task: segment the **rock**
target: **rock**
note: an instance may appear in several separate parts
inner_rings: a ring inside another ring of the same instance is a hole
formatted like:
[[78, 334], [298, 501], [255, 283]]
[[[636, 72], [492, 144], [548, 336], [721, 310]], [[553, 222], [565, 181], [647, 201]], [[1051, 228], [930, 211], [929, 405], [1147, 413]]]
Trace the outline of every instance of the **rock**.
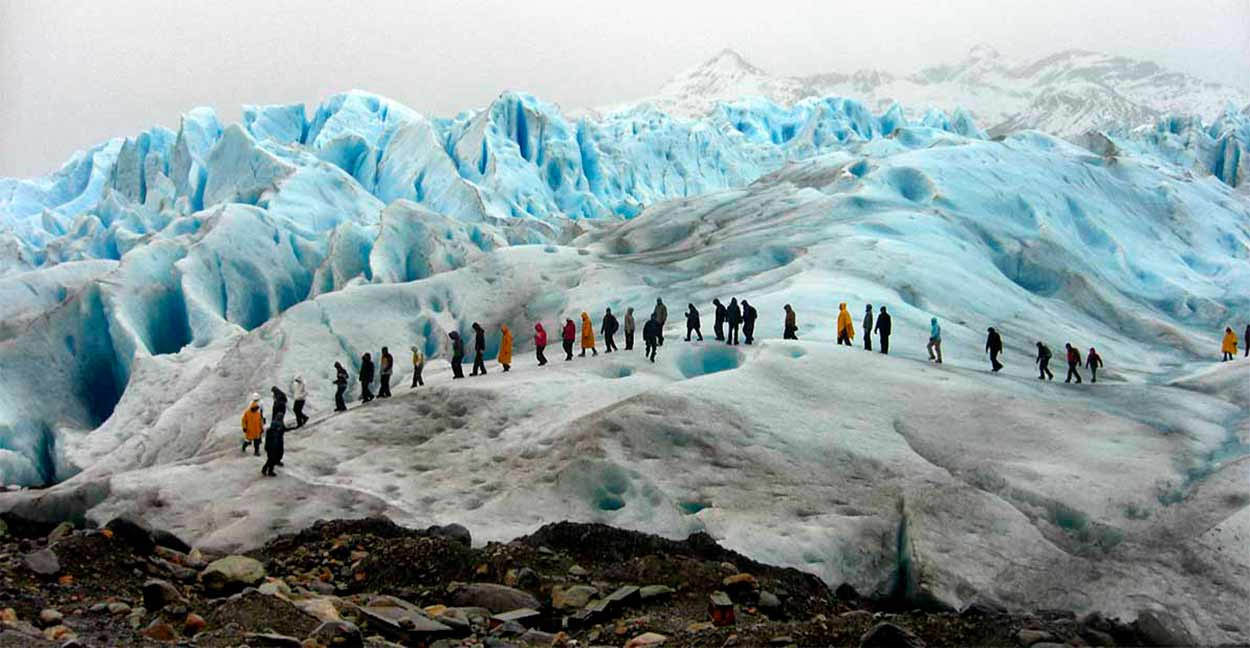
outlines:
[[769, 640], [769, 646], [788, 646], [794, 644], [795, 642], [793, 638], [789, 636], [777, 636], [779, 637], [774, 637]]
[[183, 565], [196, 569], [201, 569], [207, 565], [207, 563], [201, 551], [197, 548], [193, 548], [188, 553]]
[[354, 624], [344, 621], [331, 621], [322, 623], [308, 638], [316, 641], [318, 644], [332, 648], [362, 648], [364, 641], [363, 636], [359, 628]]
[[298, 639], [285, 635], [274, 633], [248, 633], [243, 636], [249, 646], [265, 646], [275, 648], [303, 648], [303, 643]]
[[155, 544], [150, 533], [147, 528], [135, 521], [124, 517], [119, 517], [112, 520], [105, 525], [105, 530], [111, 532], [113, 537], [130, 547], [135, 554], [144, 556], [154, 553]]
[[49, 544], [53, 544], [66, 537], [72, 534], [75, 528], [73, 524], [67, 521], [59, 524], [48, 534], [47, 541]]
[[371, 631], [376, 631], [386, 638], [405, 644], [424, 644], [435, 638], [450, 636], [453, 632], [451, 627], [427, 617], [424, 612], [410, 605], [405, 607], [388, 605], [359, 607], [354, 608], [367, 623]]
[[716, 625], [710, 622], [696, 622], [688, 625], [686, 628], [686, 633], [696, 634], [714, 629]]
[[448, 525], [438, 526], [431, 526], [426, 531], [430, 536], [442, 538], [462, 544], [465, 548], [471, 548], [472, 544], [472, 538], [470, 532], [467, 528], [459, 524], [453, 523]]
[[258, 589], [260, 593], [272, 596], [277, 596], [290, 597], [293, 593], [289, 586], [282, 579], [268, 578], [266, 582], [261, 585]]
[[26, 554], [23, 558], [23, 563], [26, 568], [37, 574], [44, 576], [51, 576], [57, 574], [61, 569], [59, 561], [55, 553], [50, 549], [46, 548]]
[[619, 588], [606, 597], [610, 608], [616, 610], [635, 605], [640, 601], [640, 589], [635, 586], [626, 585]]
[[860, 622], [871, 622], [873, 618], [873, 614], [866, 610], [850, 610], [839, 615], [839, 618], [844, 620], [849, 623]]
[[47, 608], [40, 611], [39, 618], [40, 625], [45, 627], [59, 625], [63, 619], [62, 613], [55, 609]]
[[485, 608], [496, 614], [524, 608], [537, 609], [542, 605], [532, 595], [520, 590], [502, 585], [490, 583], [475, 583], [460, 586], [451, 593], [450, 599], [456, 607], [480, 607]]
[[739, 573], [723, 579], [722, 584], [725, 588], [732, 588], [736, 586], [747, 586], [754, 587], [758, 584], [755, 577], [748, 573]]
[[188, 613], [184, 620], [183, 631], [186, 636], [194, 636], [206, 628], [206, 621], [200, 615], [193, 613]]
[[667, 640], [667, 636], [652, 632], [648, 632], [637, 636], [630, 640], [625, 644], [625, 648], [642, 648], [650, 646], [658, 646], [664, 644]]
[[909, 631], [899, 626], [889, 623], [879, 623], [862, 636], [859, 644], [860, 648], [922, 648], [926, 645], [921, 639]]
[[109, 603], [105, 602], [100, 602], [90, 606], [89, 612], [94, 613], [102, 613], [107, 612]]
[[132, 629], [137, 630], [143, 626], [144, 619], [146, 612], [143, 607], [132, 609], [127, 618], [128, 623]]
[[151, 530], [150, 536], [154, 543], [154, 545], [175, 551], [184, 554], [190, 553], [192, 549], [187, 543], [169, 531], [163, 530]]
[[18, 621], [18, 617], [16, 611], [12, 608], [5, 608], [0, 611], [0, 623], [14, 623]]
[[187, 605], [187, 599], [175, 586], [166, 581], [159, 579], [149, 579], [143, 584], [142, 593], [145, 608], [152, 611], [158, 611], [169, 605]]
[[524, 567], [518, 570], [516, 569], [509, 569], [505, 577], [505, 584], [512, 587], [516, 587], [524, 589], [537, 589], [541, 584], [541, 578], [534, 570], [528, 567]]
[[650, 585], [641, 588], [639, 594], [641, 601], [647, 601], [656, 600], [668, 597], [675, 593], [675, 590], [665, 585]]
[[589, 571], [579, 565], [575, 564], [569, 568], [567, 573], [571, 576], [579, 578], [589, 576]]
[[326, 597], [316, 597], [307, 599], [299, 600], [294, 601], [294, 604], [303, 611], [315, 617], [322, 622], [329, 622], [342, 620], [337, 608], [334, 604], [334, 599]]
[[539, 646], [552, 646], [556, 639], [557, 635], [534, 629], [529, 629], [519, 637], [519, 641], [524, 645]]
[[153, 640], [165, 642], [176, 641], [177, 635], [172, 626], [157, 618], [148, 626], [143, 630], [142, 635]]
[[[499, 623], [490, 631], [494, 635], [513, 637], [518, 637], [527, 632], [527, 628], [519, 622], [513, 621]], [[514, 644], [503, 644], [495, 643], [496, 646], [511, 646]]]
[[574, 585], [570, 586], [557, 586], [552, 589], [552, 607], [557, 610], [570, 610], [584, 607], [599, 593], [596, 588], [586, 585]]
[[1007, 613], [1005, 607], [992, 600], [978, 598], [972, 602], [960, 612], [961, 616], [970, 618], [981, 617], [993, 618]]
[[1026, 628], [1019, 631], [1016, 635], [1017, 641], [1023, 646], [1030, 647], [1038, 643], [1052, 640], [1053, 636], [1049, 633], [1044, 631]]
[[1133, 627], [1148, 645], [1165, 646], [1175, 646], [1194, 645], [1196, 642], [1182, 623], [1176, 618], [1167, 612], [1151, 610], [1143, 610], [1138, 612], [1137, 618], [1133, 623]]
[[250, 586], [255, 586], [264, 580], [266, 574], [264, 566], [257, 560], [243, 556], [231, 555], [210, 563], [200, 575], [200, 579], [206, 589], [216, 593], [224, 592], [237, 591]]
[[1092, 628], [1087, 627], [1081, 629], [1079, 633], [1081, 637], [1091, 646], [1099, 647], [1116, 646], [1115, 639], [1108, 633]]
[[492, 616], [491, 620], [502, 624], [513, 623], [519, 623], [524, 626], [528, 626], [541, 617], [541, 613], [533, 609], [522, 608], [499, 614]]
[[43, 636], [46, 640], [59, 642], [76, 639], [76, 636], [71, 629], [63, 625], [54, 625], [43, 630]]
[[834, 593], [837, 598], [844, 601], [853, 601], [858, 600], [860, 596], [856, 589], [848, 583], [842, 583], [836, 588]]
[[131, 613], [131, 606], [123, 602], [114, 602], [108, 604], [107, 608], [110, 614], [117, 615], [125, 615]]

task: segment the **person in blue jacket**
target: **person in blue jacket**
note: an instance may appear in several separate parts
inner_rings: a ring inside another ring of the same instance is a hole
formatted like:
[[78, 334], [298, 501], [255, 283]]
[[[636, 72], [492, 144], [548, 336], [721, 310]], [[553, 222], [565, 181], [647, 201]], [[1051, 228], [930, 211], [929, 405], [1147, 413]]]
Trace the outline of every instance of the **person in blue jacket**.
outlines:
[[931, 320], [931, 328], [929, 341], [926, 348], [929, 354], [929, 359], [936, 362], [938, 364], [942, 364], [941, 339], [940, 329], [937, 318], [933, 317]]

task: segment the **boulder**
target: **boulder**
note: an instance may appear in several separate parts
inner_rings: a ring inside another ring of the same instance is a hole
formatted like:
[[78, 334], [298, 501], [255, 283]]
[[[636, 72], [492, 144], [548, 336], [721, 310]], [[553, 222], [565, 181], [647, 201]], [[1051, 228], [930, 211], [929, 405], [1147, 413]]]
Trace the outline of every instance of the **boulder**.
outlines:
[[135, 521], [124, 517], [119, 517], [112, 520], [105, 525], [105, 530], [111, 532], [114, 538], [127, 545], [135, 554], [144, 556], [154, 553], [155, 544], [149, 531], [146, 527]]
[[23, 563], [26, 568], [37, 574], [44, 576], [52, 576], [58, 574], [61, 568], [59, 561], [55, 553], [50, 549], [46, 548], [26, 554], [23, 558]]
[[256, 586], [265, 579], [266, 573], [264, 566], [258, 561], [248, 557], [236, 555], [231, 555], [210, 563], [200, 575], [200, 580], [207, 589], [215, 593], [237, 591], [247, 587]]
[[159, 579], [149, 579], [143, 585], [142, 592], [145, 608], [151, 611], [158, 611], [169, 605], [186, 605], [187, 601], [178, 588], [166, 581]]
[[535, 597], [523, 591], [502, 585], [491, 583], [475, 583], [460, 586], [451, 592], [450, 599], [455, 607], [480, 607], [485, 608], [496, 614], [524, 608], [538, 609], [541, 605]]
[[469, 529], [459, 524], [454, 523], [446, 525], [440, 526], [437, 525], [429, 527], [426, 531], [430, 536], [442, 538], [462, 544], [466, 548], [471, 548], [472, 544], [472, 539]]
[[47, 608], [41, 611], [39, 615], [39, 621], [41, 626], [45, 627], [59, 625], [63, 619], [62, 613], [55, 609]]
[[644, 648], [652, 646], [658, 646], [664, 644], [667, 640], [667, 636], [652, 632], [648, 632], [637, 636], [631, 639], [625, 644], [625, 648]]
[[206, 626], [206, 620], [198, 614], [190, 613], [185, 616], [183, 630], [184, 634], [188, 636], [194, 636], [203, 631]]
[[151, 530], [150, 536], [156, 546], [162, 547], [168, 549], [184, 554], [190, 553], [192, 549], [186, 542], [169, 531], [163, 530]]
[[1134, 628], [1147, 645], [1162, 646], [1177, 646], [1194, 645], [1196, 642], [1182, 622], [1167, 612], [1152, 610], [1141, 610], [1133, 624]]
[[659, 600], [670, 596], [676, 592], [670, 587], [663, 585], [650, 585], [641, 588], [639, 592], [640, 598], [644, 602], [648, 601]]
[[552, 607], [557, 610], [570, 610], [585, 607], [592, 599], [598, 595], [598, 590], [592, 586], [584, 585], [574, 585], [570, 586], [557, 586], [552, 589]]
[[358, 627], [350, 622], [341, 621], [324, 622], [311, 633], [308, 638], [314, 640], [320, 645], [332, 648], [361, 648], [364, 643], [363, 635]]
[[244, 635], [246, 641], [248, 646], [261, 646], [273, 648], [302, 648], [303, 642], [296, 638], [276, 633], [249, 633]]
[[72, 534], [75, 528], [73, 524], [69, 522], [61, 522], [47, 535], [47, 541], [49, 544], [53, 544], [66, 537]]
[[178, 637], [172, 626], [158, 618], [143, 630], [142, 635], [150, 639], [163, 642], [170, 642], [175, 641]]
[[1017, 632], [1016, 639], [1021, 645], [1027, 648], [1039, 643], [1051, 641], [1054, 637], [1050, 633], [1040, 630], [1025, 628]]
[[860, 648], [924, 648], [925, 644], [921, 639], [909, 631], [899, 626], [889, 623], [879, 623], [864, 634], [861, 638], [859, 644]]

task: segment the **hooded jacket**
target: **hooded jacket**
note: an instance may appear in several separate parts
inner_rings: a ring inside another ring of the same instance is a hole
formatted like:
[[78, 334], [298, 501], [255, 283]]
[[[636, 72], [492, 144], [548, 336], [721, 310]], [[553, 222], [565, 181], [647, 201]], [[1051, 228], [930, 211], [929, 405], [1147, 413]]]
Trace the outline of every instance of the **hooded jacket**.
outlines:
[[852, 318], [847, 309], [846, 303], [840, 303], [839, 308], [839, 312], [837, 320], [837, 330], [839, 335], [845, 334], [849, 339], [854, 339], [855, 333], [853, 326]]
[[667, 322], [667, 308], [660, 299], [657, 299], [657, 303], [653, 311], [653, 314], [661, 327]]
[[742, 303], [742, 314], [744, 325], [749, 327], [753, 325], [758, 316], [757, 310], [744, 299]]
[[570, 342], [576, 340], [577, 330], [574, 322], [570, 319], [566, 319], [566, 322], [562, 330], [562, 340]]
[[1222, 352], [1233, 354], [1237, 354], [1237, 346], [1238, 340], [1236, 335], [1231, 328], [1226, 328], [1226, 332], [1223, 338], [1222, 345]]
[[505, 325], [501, 325], [502, 334], [498, 356], [498, 362], [501, 364], [510, 365], [512, 360], [512, 356], [513, 336], [509, 328]]
[[486, 347], [485, 336], [485, 331], [476, 321], [473, 325], [473, 327], [475, 334], [474, 348], [476, 353], [483, 353]]
[[715, 307], [715, 325], [718, 326], [723, 325], [727, 317], [727, 309], [718, 299], [714, 299], [713, 303]]
[[1082, 362], [1082, 359], [1078, 349], [1069, 345], [1067, 348], [1067, 359], [1068, 363], [1076, 366], [1080, 366]]
[[874, 330], [884, 336], [888, 337], [891, 333], [892, 322], [891, 317], [888, 313], [885, 306], [882, 306], [877, 317], [875, 328]]
[[380, 358], [380, 372], [382, 376], [390, 376], [393, 372], [393, 356], [388, 352], [383, 352]]
[[1003, 348], [1001, 337], [997, 331], [992, 327], [988, 329], [986, 345], [986, 352], [1001, 352]]
[[605, 336], [611, 336], [618, 330], [619, 326], [617, 318], [611, 313], [610, 309], [607, 309], [603, 318], [601, 325], [601, 333]]
[[627, 309], [624, 319], [624, 330], [627, 334], [631, 334], [636, 330], [634, 317], [633, 315], [634, 309], [631, 307]]
[[662, 328], [658, 320], [654, 316], [644, 324], [643, 335], [644, 339], [647, 343], [654, 344], [658, 341]]
[[595, 333], [589, 314], [584, 311], [581, 315], [582, 325], [582, 334], [581, 345], [583, 349], [589, 349], [595, 347]]
[[414, 345], [411, 347], [412, 353], [412, 363], [415, 368], [423, 368], [425, 361], [424, 354], [420, 351], [418, 347]]
[[930, 341], [941, 341], [941, 333], [937, 318], [935, 317], [931, 319]]
[[700, 323], [700, 317], [697, 310], [693, 304], [688, 304], [688, 310], [686, 314], [686, 324], [688, 328], [695, 329], [701, 328]]
[[545, 347], [547, 344], [547, 335], [541, 323], [535, 323], [535, 329], [534, 342], [537, 347]]
[[264, 427], [265, 421], [262, 409], [259, 401], [252, 401], [242, 416], [241, 424], [244, 438], [249, 441], [260, 439]]
[[1100, 355], [1096, 352], [1095, 348], [1091, 347], [1086, 357], [1086, 368], [1095, 369], [1099, 368], [1103, 366], [1103, 362]]
[[785, 309], [786, 313], [785, 320], [785, 326], [789, 329], [797, 329], [797, 323], [796, 314], [792, 307], [787, 306]]
[[736, 298], [733, 298], [727, 308], [727, 313], [726, 315], [728, 324], [732, 327], [738, 325], [741, 321], [742, 317], [742, 313]]
[[454, 331], [449, 333], [449, 337], [452, 341], [452, 349], [453, 353], [452, 362], [462, 361], [465, 354], [464, 344], [458, 332]]
[[374, 364], [371, 358], [366, 355], [362, 360], [359, 377], [361, 383], [366, 384], [372, 383], [374, 376]]

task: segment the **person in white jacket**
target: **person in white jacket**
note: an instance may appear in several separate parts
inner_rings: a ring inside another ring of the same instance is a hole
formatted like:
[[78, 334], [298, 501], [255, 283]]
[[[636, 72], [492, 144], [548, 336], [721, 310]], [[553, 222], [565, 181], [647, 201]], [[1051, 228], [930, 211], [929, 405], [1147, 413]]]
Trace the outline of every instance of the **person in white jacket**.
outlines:
[[293, 402], [293, 412], [296, 418], [296, 428], [301, 427], [305, 424], [309, 417], [303, 413], [306, 396], [306, 388], [302, 376], [297, 375], [292, 381], [291, 390]]

